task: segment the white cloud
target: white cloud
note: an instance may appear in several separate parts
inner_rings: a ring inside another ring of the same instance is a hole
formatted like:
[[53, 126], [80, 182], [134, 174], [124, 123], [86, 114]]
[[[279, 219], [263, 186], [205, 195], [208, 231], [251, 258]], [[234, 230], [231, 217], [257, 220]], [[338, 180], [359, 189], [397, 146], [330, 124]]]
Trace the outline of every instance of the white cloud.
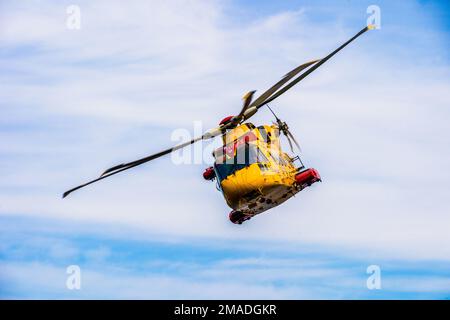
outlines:
[[[255, 265], [255, 259], [230, 259], [202, 265], [183, 261], [153, 261], [148, 265], [143, 266], [146, 271], [140, 271], [128, 266], [117, 267], [110, 262], [95, 267], [81, 264], [81, 290], [68, 290], [65, 285], [67, 275], [63, 266], [33, 262], [13, 262], [0, 264], [0, 282], [3, 288], [1, 294], [3, 298], [23, 298], [94, 299], [98, 298], [117, 299], [298, 299], [309, 299], [376, 298], [381, 296], [388, 297], [393, 294], [411, 294], [418, 298], [449, 293], [450, 285], [447, 277], [440, 275], [419, 274], [399, 275], [382, 273], [382, 290], [375, 292], [367, 289], [364, 268], [357, 268], [346, 265], [339, 265], [334, 262], [315, 261], [311, 256], [303, 259], [279, 259], [261, 258]], [[22, 296], [16, 296], [19, 291]]]
[[[250, 297], [255, 299], [262, 298], [289, 298], [289, 294], [300, 289], [280, 290], [274, 287], [255, 284], [250, 285], [228, 280], [209, 282], [190, 281], [171, 276], [157, 274], [144, 276], [135, 276], [124, 273], [117, 273], [112, 270], [105, 270], [101, 273], [96, 271], [82, 269], [82, 289], [78, 291], [70, 291], [65, 288], [65, 269], [52, 266], [39, 264], [23, 265], [12, 264], [8, 265], [3, 264], [1, 267], [3, 276], [8, 278], [10, 286], [20, 285], [26, 297], [41, 298], [47, 297], [71, 299], [84, 298], [86, 299], [104, 297], [115, 299], [198, 299], [225, 298], [244, 299]], [[13, 296], [7, 296], [3, 298], [16, 298]]]

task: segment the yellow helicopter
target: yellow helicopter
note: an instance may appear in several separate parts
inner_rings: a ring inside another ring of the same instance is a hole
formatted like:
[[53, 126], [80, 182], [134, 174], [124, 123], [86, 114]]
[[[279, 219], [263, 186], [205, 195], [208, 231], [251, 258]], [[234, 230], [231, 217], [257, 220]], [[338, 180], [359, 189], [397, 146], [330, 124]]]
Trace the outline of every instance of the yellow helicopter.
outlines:
[[[199, 137], [149, 156], [127, 163], [120, 164], [104, 171], [99, 178], [93, 180], [64, 192], [63, 198], [72, 192], [95, 182], [150, 161], [203, 140], [211, 139], [218, 136], [222, 136], [223, 145], [212, 153], [215, 161], [213, 166], [206, 169], [202, 176], [207, 180], [216, 180], [218, 189], [222, 192], [227, 204], [233, 209], [229, 215], [230, 221], [236, 224], [240, 224], [256, 215], [281, 204], [308, 186], [322, 180], [317, 170], [312, 168], [305, 168], [299, 156], [291, 157], [282, 150], [280, 142], [280, 132], [285, 136], [293, 153], [293, 143], [300, 149], [299, 144], [289, 130], [287, 124], [279, 119], [268, 104], [288, 90], [315, 70], [350, 43], [368, 30], [373, 29], [373, 25], [369, 25], [324, 58], [308, 62], [299, 66], [288, 73], [279, 81], [256, 99], [252, 101], [255, 91], [248, 92], [243, 98], [243, 107], [237, 116], [230, 116], [223, 119], [217, 127], [209, 130]], [[270, 125], [263, 125], [256, 127], [251, 123], [246, 121], [256, 113], [262, 106], [267, 106], [277, 121]]]

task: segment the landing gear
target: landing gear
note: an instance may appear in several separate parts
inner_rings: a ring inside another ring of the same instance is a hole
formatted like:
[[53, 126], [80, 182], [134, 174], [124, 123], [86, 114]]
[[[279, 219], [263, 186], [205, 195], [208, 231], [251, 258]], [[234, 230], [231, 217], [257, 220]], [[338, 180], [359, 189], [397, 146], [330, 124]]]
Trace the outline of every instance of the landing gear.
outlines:
[[239, 211], [231, 211], [229, 215], [229, 218], [232, 223], [237, 224], [241, 224], [245, 221], [249, 220], [252, 217]]

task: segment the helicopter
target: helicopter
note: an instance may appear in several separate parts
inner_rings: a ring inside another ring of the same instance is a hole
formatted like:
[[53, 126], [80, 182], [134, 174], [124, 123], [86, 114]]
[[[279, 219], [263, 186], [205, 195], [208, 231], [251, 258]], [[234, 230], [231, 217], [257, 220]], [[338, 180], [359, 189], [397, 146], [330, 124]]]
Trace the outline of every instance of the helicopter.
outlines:
[[[222, 136], [222, 146], [213, 151], [214, 164], [203, 172], [203, 179], [211, 181], [215, 180], [217, 189], [222, 193], [227, 204], [232, 210], [229, 214], [229, 220], [235, 224], [240, 224], [263, 212], [279, 205], [307, 187], [322, 180], [318, 170], [311, 168], [306, 168], [298, 155], [292, 157], [282, 150], [280, 139], [281, 133], [285, 136], [293, 154], [294, 152], [293, 144], [301, 151], [299, 144], [290, 131], [288, 125], [278, 117], [269, 105], [274, 100], [305, 78], [350, 43], [367, 31], [376, 28], [372, 25], [368, 25], [324, 58], [310, 61], [299, 66], [289, 72], [279, 81], [253, 101], [253, 97], [256, 91], [250, 91], [244, 95], [242, 108], [236, 116], [229, 116], [220, 121], [218, 126], [191, 140], [143, 158], [131, 162], [119, 164], [108, 169], [95, 179], [71, 189], [63, 193], [63, 199], [74, 191], [98, 181], [153, 160], [201, 141], [207, 140]], [[275, 117], [275, 122], [270, 125], [257, 126], [247, 121], [265, 105]]]

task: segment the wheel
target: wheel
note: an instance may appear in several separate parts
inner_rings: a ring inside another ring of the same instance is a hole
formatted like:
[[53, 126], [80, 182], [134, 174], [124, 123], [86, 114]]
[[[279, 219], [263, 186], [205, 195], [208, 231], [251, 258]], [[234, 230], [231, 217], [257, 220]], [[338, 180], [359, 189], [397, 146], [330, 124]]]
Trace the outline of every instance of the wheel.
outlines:
[[237, 224], [241, 224], [246, 220], [249, 218], [241, 212], [239, 211], [231, 211], [229, 215], [229, 219], [232, 223]]

